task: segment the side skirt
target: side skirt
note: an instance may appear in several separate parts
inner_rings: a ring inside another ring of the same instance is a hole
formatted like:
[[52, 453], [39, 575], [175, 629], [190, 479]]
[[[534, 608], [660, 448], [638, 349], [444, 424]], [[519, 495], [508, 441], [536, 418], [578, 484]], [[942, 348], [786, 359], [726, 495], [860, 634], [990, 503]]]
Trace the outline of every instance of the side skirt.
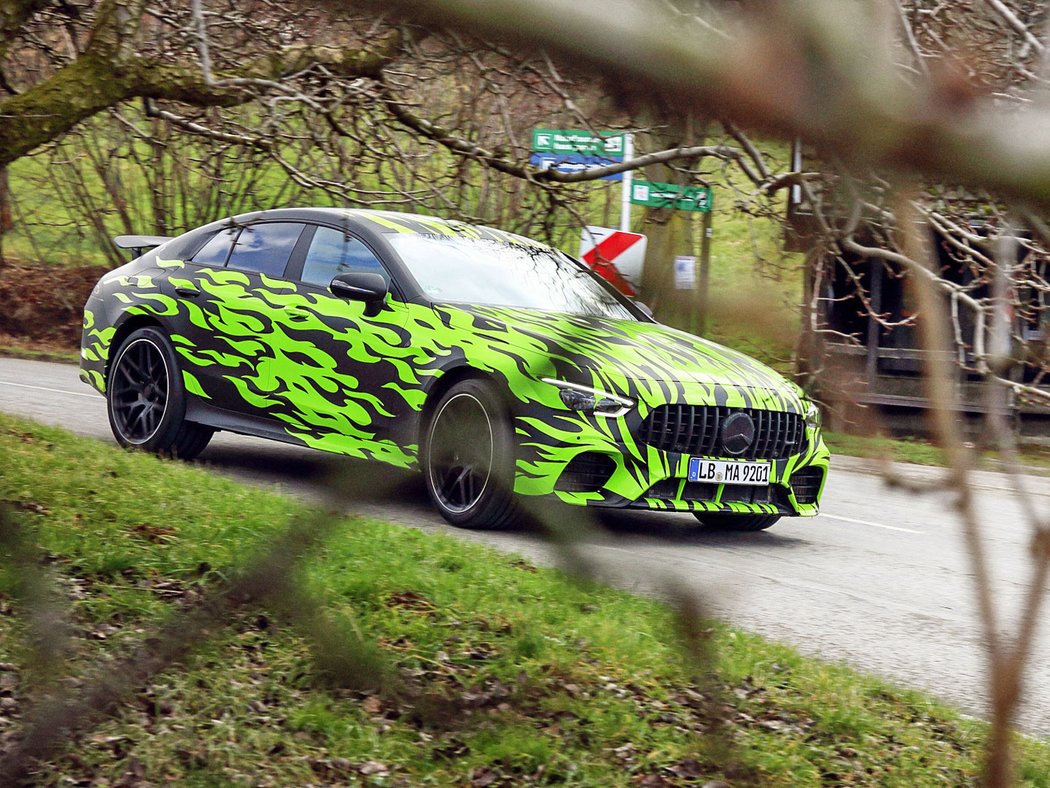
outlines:
[[[258, 437], [362, 459], [386, 463], [398, 467], [417, 468], [415, 454], [417, 447], [413, 445], [405, 446], [390, 439], [380, 439], [369, 445], [354, 444], [348, 440], [325, 441], [324, 445], [313, 445], [306, 440], [290, 433], [282, 422], [267, 417], [244, 414], [217, 407], [204, 402], [196, 397], [191, 397], [187, 405], [186, 419], [219, 430], [249, 436]], [[418, 424], [418, 420], [401, 419], [408, 424], [398, 431], [398, 435], [414, 433], [413, 422]]]
[[307, 445], [301, 440], [289, 434], [280, 423], [268, 418], [243, 414], [205, 404], [195, 397], [191, 397], [187, 405], [186, 419], [219, 430], [250, 436], [265, 438], [301, 446]]

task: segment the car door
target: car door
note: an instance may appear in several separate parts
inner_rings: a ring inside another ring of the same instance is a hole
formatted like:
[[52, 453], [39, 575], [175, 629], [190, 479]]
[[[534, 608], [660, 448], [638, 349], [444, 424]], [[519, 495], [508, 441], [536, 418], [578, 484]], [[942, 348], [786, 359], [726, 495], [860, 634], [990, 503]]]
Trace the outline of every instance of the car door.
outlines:
[[282, 297], [296, 289], [284, 276], [306, 226], [303, 222], [272, 221], [221, 229], [194, 254], [186, 267], [170, 279], [187, 317], [172, 339], [184, 362], [188, 388], [216, 408], [257, 418], [266, 418], [275, 384], [273, 361], [282, 342]]
[[[309, 445], [354, 456], [379, 459], [399, 465], [409, 465], [415, 454], [398, 439], [394, 429], [404, 415], [417, 412], [423, 395], [412, 370], [411, 358], [415, 352], [405, 329], [408, 309], [382, 260], [363, 240], [341, 229], [317, 225], [307, 230], [306, 252], [289, 271], [289, 278], [295, 280], [296, 293], [278, 297], [282, 307], [278, 319], [284, 342], [275, 355], [273, 370], [276, 382], [273, 397], [283, 403], [279, 414], [290, 432]], [[370, 316], [364, 303], [335, 296], [328, 287], [336, 275], [359, 270], [381, 274], [391, 288], [385, 304]]]

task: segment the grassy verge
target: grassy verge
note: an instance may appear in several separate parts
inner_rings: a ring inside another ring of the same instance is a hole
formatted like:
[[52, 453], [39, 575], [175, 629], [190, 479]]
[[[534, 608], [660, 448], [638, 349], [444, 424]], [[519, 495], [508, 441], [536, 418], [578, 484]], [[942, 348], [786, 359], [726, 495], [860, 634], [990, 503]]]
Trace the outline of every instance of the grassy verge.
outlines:
[[905, 439], [876, 436], [862, 436], [824, 430], [823, 436], [832, 453], [858, 457], [887, 458], [894, 461], [936, 466], [945, 464], [944, 452], [938, 447], [927, 441], [909, 438]]
[[[559, 573], [472, 544], [367, 520], [344, 521], [306, 565], [302, 581], [327, 612], [376, 649], [406, 692], [344, 687], [326, 677], [296, 625], [272, 610], [242, 611], [180, 670], [159, 675], [120, 708], [120, 712], [42, 768], [37, 782], [138, 780], [192, 784], [288, 784], [346, 782], [382, 785], [458, 784], [689, 785], [720, 777], [738, 785], [919, 785], [968, 783], [978, 774], [983, 728], [927, 698], [714, 623], [705, 633], [713, 646], [712, 681], [697, 685], [679, 642], [675, 616], [665, 604], [605, 588], [575, 584]], [[131, 454], [7, 417], [0, 417], [0, 494], [21, 530], [31, 535], [69, 604], [74, 636], [66, 670], [80, 673], [88, 664], [105, 664], [143, 639], [171, 610], [188, 605], [303, 508], [286, 498], [241, 486], [192, 467]], [[0, 742], [13, 735], [39, 670], [26, 666], [27, 643], [10, 573], [0, 575]], [[1050, 746], [1024, 740], [1020, 775], [1030, 785], [1050, 786]]]
[[[824, 431], [824, 439], [834, 454], [874, 458], [887, 458], [894, 461], [942, 467], [946, 462], [943, 451], [932, 442], [916, 437], [895, 438], [851, 435], [852, 434]], [[1028, 470], [1040, 473], [1050, 472], [1050, 449], [1032, 446], [1019, 449], [1019, 458]], [[1002, 469], [1002, 462], [997, 452], [983, 451], [978, 459], [978, 466], [989, 471]]]
[[72, 364], [79, 364], [80, 354], [75, 350], [56, 347], [43, 347], [25, 346], [20, 344], [0, 342], [0, 357], [4, 357]]

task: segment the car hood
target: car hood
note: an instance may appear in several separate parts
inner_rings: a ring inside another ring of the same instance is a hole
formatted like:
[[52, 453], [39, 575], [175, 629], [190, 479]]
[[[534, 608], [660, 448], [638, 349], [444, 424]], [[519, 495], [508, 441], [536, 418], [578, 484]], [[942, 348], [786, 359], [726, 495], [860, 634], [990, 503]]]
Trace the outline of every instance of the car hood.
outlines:
[[524, 355], [536, 355], [548, 358], [553, 366], [552, 376], [569, 381], [605, 388], [608, 392], [639, 396], [638, 387], [649, 381], [734, 389], [760, 389], [776, 396], [791, 410], [803, 412], [799, 388], [769, 367], [743, 354], [702, 338], [659, 324], [606, 318], [573, 316], [528, 309], [455, 305], [438, 307], [442, 310], [453, 310], [470, 321], [470, 329], [490, 342], [508, 344]]

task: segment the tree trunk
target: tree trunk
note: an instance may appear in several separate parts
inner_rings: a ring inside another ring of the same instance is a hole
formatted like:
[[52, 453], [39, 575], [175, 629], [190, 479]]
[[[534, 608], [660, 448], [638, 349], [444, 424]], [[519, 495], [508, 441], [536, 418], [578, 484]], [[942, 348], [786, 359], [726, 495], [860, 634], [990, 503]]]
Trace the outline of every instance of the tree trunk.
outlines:
[[[692, 255], [694, 251], [692, 221], [689, 213], [662, 208], [645, 208], [642, 232], [648, 237], [645, 262], [643, 270], [641, 296], [661, 322], [685, 330], [694, 331], [696, 316], [694, 312], [695, 297], [693, 290], [677, 290], [674, 269], [675, 256]], [[662, 150], [679, 146], [696, 144], [691, 134], [679, 129], [669, 129], [664, 131], [650, 134], [648, 144], [649, 150]], [[644, 168], [644, 178], [656, 182], [684, 183], [680, 174], [664, 163]]]
[[4, 251], [4, 237], [13, 227], [13, 221], [10, 201], [8, 171], [6, 167], [0, 167], [0, 269], [5, 268], [7, 263]]

